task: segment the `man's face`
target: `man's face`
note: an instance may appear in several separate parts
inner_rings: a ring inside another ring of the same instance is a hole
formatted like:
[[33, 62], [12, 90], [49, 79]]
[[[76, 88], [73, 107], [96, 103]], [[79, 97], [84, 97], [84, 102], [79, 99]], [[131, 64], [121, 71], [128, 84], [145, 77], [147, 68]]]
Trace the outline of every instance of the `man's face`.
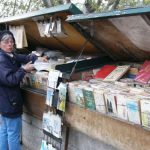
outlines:
[[3, 36], [0, 42], [0, 48], [6, 52], [9, 53], [13, 51], [14, 41], [11, 35], [7, 34]]

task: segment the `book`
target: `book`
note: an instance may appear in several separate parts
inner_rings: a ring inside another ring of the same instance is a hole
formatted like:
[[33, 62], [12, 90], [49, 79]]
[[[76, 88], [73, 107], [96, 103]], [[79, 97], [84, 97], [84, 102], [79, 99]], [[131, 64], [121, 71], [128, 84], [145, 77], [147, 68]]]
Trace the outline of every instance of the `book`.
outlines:
[[62, 129], [61, 125], [62, 125], [61, 117], [58, 115], [53, 114], [51, 117], [53, 118], [51, 118], [52, 120], [52, 133], [55, 137], [59, 138], [63, 137], [61, 135]]
[[63, 137], [61, 135], [62, 129], [61, 124], [62, 126], [62, 120], [60, 116], [58, 115], [56, 115], [51, 112], [45, 112], [43, 115], [43, 119], [42, 126], [43, 130], [44, 130], [58, 138], [59, 138]]
[[19, 25], [21, 26], [9, 26], [9, 30], [14, 34], [14, 36], [16, 43], [16, 48], [20, 49], [26, 47], [28, 47], [27, 39], [24, 25]]
[[74, 102], [72, 103], [76, 103], [75, 87], [76, 88], [78, 84], [78, 81], [72, 81], [74, 82], [69, 82], [68, 87], [68, 91], [69, 101]]
[[140, 111], [139, 103], [139, 99], [134, 96], [135, 97], [127, 98], [127, 104], [126, 102], [127, 105], [128, 119], [130, 122], [137, 124], [141, 124]]
[[99, 78], [103, 79], [109, 75], [116, 67], [115, 65], [104, 65], [100, 70], [96, 72], [95, 77], [95, 78]]
[[42, 140], [41, 146], [40, 150], [55, 150], [57, 149], [53, 147], [52, 144], [48, 143], [46, 140]]
[[135, 81], [146, 84], [146, 82], [147, 84], [150, 79], [150, 61], [145, 61], [143, 65], [141, 67], [139, 71], [139, 72], [135, 78]]
[[54, 93], [52, 103], [52, 107], [58, 108], [57, 107], [59, 99], [59, 90], [54, 90]]
[[128, 120], [127, 111], [127, 107], [126, 103], [127, 95], [121, 94], [117, 94], [117, 116], [122, 119], [127, 120]]
[[107, 112], [115, 116], [117, 116], [117, 106], [116, 95], [112, 93], [109, 92], [104, 94], [105, 98], [106, 108], [107, 108]]
[[98, 89], [94, 89], [94, 97], [95, 101], [96, 109], [98, 112], [106, 113], [106, 106], [104, 96], [104, 90], [97, 88]]
[[46, 101], [46, 105], [52, 106], [53, 97], [54, 93], [54, 89], [50, 88], [47, 88]]
[[56, 89], [57, 85], [58, 79], [60, 76], [60, 71], [56, 70], [51, 70], [49, 71], [48, 80], [48, 86], [52, 88]]
[[150, 128], [150, 99], [145, 100], [147, 99], [143, 100], [140, 101], [141, 107], [141, 113], [142, 125], [146, 127]]
[[53, 126], [52, 120], [53, 122], [51, 115], [52, 117], [52, 112], [46, 112], [44, 113], [43, 114], [43, 119], [42, 124], [42, 128], [46, 131], [50, 133], [52, 133], [52, 128], [53, 130], [52, 124]]
[[77, 87], [76, 86], [74, 90], [75, 92], [76, 104], [77, 104], [82, 107], [85, 107], [85, 101], [82, 88], [78, 86]]
[[128, 70], [130, 67], [129, 65], [124, 65], [122, 66], [117, 66], [117, 68], [112, 71], [104, 80], [105, 81], [116, 81], [120, 79]]
[[45, 37], [44, 33], [45, 27], [44, 23], [42, 22], [37, 22], [36, 20], [36, 23], [39, 33], [41, 37]]
[[85, 107], [89, 109], [94, 110], [96, 109], [94, 97], [93, 93], [93, 89], [88, 87], [87, 87], [83, 89], [83, 93], [85, 101]]
[[67, 84], [65, 83], [60, 83], [60, 85], [58, 87], [59, 92], [57, 105], [57, 109], [61, 111], [65, 112], [66, 100], [67, 88]]

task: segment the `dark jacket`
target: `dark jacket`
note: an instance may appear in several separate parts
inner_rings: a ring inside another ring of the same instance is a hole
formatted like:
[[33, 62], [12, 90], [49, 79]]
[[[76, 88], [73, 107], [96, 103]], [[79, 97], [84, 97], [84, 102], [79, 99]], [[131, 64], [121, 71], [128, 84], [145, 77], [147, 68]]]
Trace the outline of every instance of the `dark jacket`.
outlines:
[[15, 55], [12, 57], [10, 56], [2, 50], [0, 50], [0, 112], [3, 116], [11, 118], [14, 118], [20, 116], [22, 113], [23, 102], [20, 89], [20, 83], [22, 80], [25, 74], [25, 72], [23, 68], [21, 68], [21, 64], [25, 64], [29, 62], [30, 61], [34, 62], [37, 58], [35, 55], [24, 55], [12, 53]]

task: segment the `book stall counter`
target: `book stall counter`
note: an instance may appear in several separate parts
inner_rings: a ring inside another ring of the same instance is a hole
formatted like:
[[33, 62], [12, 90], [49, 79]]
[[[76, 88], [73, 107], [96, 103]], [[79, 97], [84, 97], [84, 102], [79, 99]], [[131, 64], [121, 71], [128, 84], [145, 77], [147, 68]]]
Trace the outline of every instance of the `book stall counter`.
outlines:
[[[84, 15], [73, 3], [49, 8], [39, 11], [15, 17], [7, 18], [0, 20], [0, 29], [4, 30], [8, 29], [15, 34], [16, 40], [16, 52], [21, 53], [33, 53], [39, 56], [47, 56], [49, 63], [39, 62], [34, 62], [35, 71], [26, 74], [23, 80], [22, 92], [24, 100], [24, 113], [28, 114], [40, 120], [42, 133], [47, 137], [47, 142], [43, 136], [40, 140], [41, 148], [47, 146], [53, 149], [61, 150], [63, 141], [63, 126], [67, 127], [65, 135], [69, 135], [69, 129], [73, 128], [93, 138], [104, 142], [123, 150], [150, 150], [150, 144], [150, 81], [150, 44], [149, 40], [150, 34], [149, 22], [150, 8], [141, 8], [110, 12]], [[68, 137], [66, 136], [65, 142], [65, 149], [67, 150]], [[57, 147], [56, 143], [57, 141], [60, 145]], [[26, 135], [25, 139], [29, 139]], [[52, 143], [51, 139], [55, 140]], [[21, 38], [21, 44], [19, 41]]]

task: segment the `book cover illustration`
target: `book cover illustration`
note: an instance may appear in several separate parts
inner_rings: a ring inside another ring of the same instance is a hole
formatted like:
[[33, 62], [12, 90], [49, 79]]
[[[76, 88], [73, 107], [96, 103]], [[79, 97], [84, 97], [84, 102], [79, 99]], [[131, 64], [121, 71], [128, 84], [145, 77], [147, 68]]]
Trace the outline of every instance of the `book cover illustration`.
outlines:
[[141, 105], [141, 110], [142, 124], [144, 126], [150, 128], [150, 100], [142, 100], [140, 101]]
[[109, 113], [115, 116], [117, 116], [117, 104], [116, 95], [111, 93], [106, 93], [104, 94], [106, 103], [107, 111]]
[[136, 124], [141, 124], [140, 115], [139, 104], [139, 100], [137, 99], [136, 101], [136, 97], [133, 97], [133, 99], [129, 98], [127, 100], [127, 104], [128, 118], [129, 121]]
[[94, 110], [96, 109], [95, 102], [94, 98], [93, 91], [92, 89], [87, 87], [88, 88], [85, 88], [83, 89], [83, 93], [85, 101], [85, 107], [89, 109]]
[[67, 84], [63, 83], [60, 83], [60, 85], [58, 87], [59, 92], [58, 97], [57, 109], [61, 111], [65, 112], [66, 100], [67, 88]]
[[130, 66], [128, 65], [124, 65], [122, 66], [117, 66], [117, 68], [112, 71], [104, 80], [105, 81], [117, 81], [118, 80], [129, 70]]
[[75, 87], [75, 88], [74, 92], [75, 90], [76, 104], [77, 104], [82, 107], [85, 107], [85, 102], [83, 94], [83, 92], [82, 88], [78, 87]]
[[52, 112], [48, 112], [46, 113], [47, 112], [43, 113], [43, 117], [42, 128], [46, 131], [50, 133], [52, 133], [53, 127], [52, 119], [51, 115], [52, 117]]
[[147, 84], [150, 79], [150, 61], [145, 61], [140, 70], [135, 79], [135, 81], [142, 83]]
[[56, 115], [51, 112], [48, 112], [43, 114], [43, 119], [42, 126], [43, 130], [47, 131], [48, 132], [58, 138], [59, 138], [63, 137], [61, 135], [62, 129], [61, 125], [62, 125], [61, 117], [58, 115]]
[[47, 88], [46, 101], [46, 105], [52, 106], [53, 97], [54, 93], [54, 89], [50, 88]]

